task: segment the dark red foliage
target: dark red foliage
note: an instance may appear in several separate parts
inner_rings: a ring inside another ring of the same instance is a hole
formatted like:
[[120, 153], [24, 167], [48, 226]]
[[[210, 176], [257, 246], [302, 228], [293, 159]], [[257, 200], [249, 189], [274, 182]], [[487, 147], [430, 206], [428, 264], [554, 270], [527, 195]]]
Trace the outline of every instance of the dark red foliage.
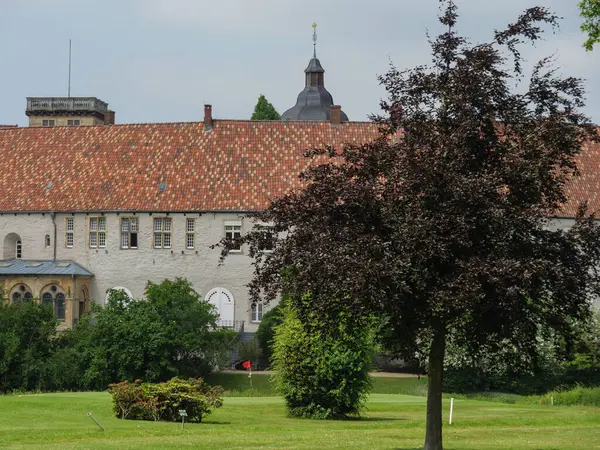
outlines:
[[[255, 260], [255, 275], [249, 286], [254, 300], [275, 298], [282, 290], [313, 293], [314, 308], [327, 313], [332, 298], [343, 298], [359, 314], [376, 313], [384, 317], [391, 346], [398, 351], [411, 352], [418, 343], [430, 345], [430, 382], [426, 449], [441, 449], [441, 409], [442, 367], [447, 334], [468, 347], [508, 339], [524, 352], [531, 351], [540, 329], [567, 330], [572, 319], [586, 317], [590, 311], [590, 301], [600, 291], [596, 269], [600, 258], [600, 231], [583, 206], [570, 232], [552, 229], [550, 221], [565, 201], [565, 182], [577, 174], [575, 161], [584, 141], [595, 135], [595, 131], [580, 111], [584, 93], [580, 79], [562, 78], [548, 68], [548, 59], [540, 62], [532, 73], [526, 93], [512, 90], [522, 71], [519, 44], [539, 40], [543, 25], [556, 26], [557, 18], [543, 8], [531, 8], [488, 43], [472, 45], [455, 33], [456, 9], [452, 1], [445, 1], [446, 9], [440, 20], [449, 29], [432, 42], [433, 65], [401, 71], [393, 67], [380, 80], [390, 96], [382, 105], [381, 138], [369, 144], [345, 147], [341, 153], [328, 149], [309, 152], [309, 157], [328, 158], [329, 162], [314, 166], [302, 175], [308, 182], [306, 188], [274, 201], [267, 210], [253, 215], [256, 220], [273, 223], [280, 236], [274, 252], [266, 257], [258, 250], [262, 233], [257, 230], [243, 238]], [[507, 47], [514, 61], [508, 65], [503, 52]], [[283, 277], [286, 268], [294, 268], [295, 277]], [[224, 257], [231, 242], [223, 241]]]

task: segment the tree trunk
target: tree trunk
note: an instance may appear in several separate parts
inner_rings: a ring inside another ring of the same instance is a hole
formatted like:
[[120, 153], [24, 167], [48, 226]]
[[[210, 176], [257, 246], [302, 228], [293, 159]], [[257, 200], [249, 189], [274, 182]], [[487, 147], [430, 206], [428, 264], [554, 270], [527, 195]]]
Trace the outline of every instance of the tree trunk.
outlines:
[[445, 351], [445, 333], [444, 329], [440, 329], [435, 332], [431, 345], [429, 359], [428, 372], [429, 378], [428, 385], [427, 408], [426, 436], [425, 441], [424, 450], [443, 450], [442, 441], [442, 401], [443, 379], [443, 367]]

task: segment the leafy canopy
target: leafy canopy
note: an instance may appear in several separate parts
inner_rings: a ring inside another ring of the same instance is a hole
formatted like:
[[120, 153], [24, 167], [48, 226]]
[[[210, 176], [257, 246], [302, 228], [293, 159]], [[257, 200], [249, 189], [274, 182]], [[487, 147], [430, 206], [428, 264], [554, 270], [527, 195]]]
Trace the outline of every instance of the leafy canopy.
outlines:
[[584, 48], [589, 51], [593, 50], [594, 45], [600, 42], [600, 0], [581, 0], [579, 4], [580, 12], [581, 16], [585, 19], [581, 27], [581, 29], [588, 37], [584, 44]]
[[110, 383], [124, 380], [165, 381], [175, 376], [190, 377], [204, 376], [221, 363], [222, 356], [231, 356], [225, 351], [235, 338], [235, 334], [215, 327], [218, 316], [212, 305], [200, 299], [187, 280], [180, 278], [173, 280], [165, 280], [159, 284], [148, 282], [144, 300], [131, 300], [121, 291], [111, 291], [108, 302], [104, 308], [95, 307], [92, 315], [79, 322], [73, 330], [65, 333], [64, 344], [68, 351], [78, 355], [82, 383], [84, 387], [104, 389]]
[[251, 117], [251, 120], [280, 120], [280, 115], [273, 106], [262, 93], [259, 97], [254, 109], [254, 111]]

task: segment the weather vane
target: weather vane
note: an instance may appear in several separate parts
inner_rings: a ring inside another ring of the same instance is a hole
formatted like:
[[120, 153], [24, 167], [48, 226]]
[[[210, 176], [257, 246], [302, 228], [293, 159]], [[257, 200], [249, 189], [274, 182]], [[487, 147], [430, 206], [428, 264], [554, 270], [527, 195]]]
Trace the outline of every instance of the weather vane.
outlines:
[[317, 34], [316, 32], [317, 24], [315, 21], [312, 25], [313, 31], [313, 44], [314, 48], [313, 57], [316, 58], [316, 52]]

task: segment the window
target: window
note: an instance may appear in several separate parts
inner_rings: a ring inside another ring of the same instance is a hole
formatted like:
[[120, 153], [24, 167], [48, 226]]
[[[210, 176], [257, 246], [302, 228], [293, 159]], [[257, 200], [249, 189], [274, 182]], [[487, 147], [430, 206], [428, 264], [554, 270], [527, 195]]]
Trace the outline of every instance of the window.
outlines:
[[65, 321], [66, 317], [66, 298], [64, 293], [57, 285], [53, 285], [48, 289], [44, 289], [41, 298], [43, 305], [51, 305], [53, 309], [55, 318], [60, 321]]
[[121, 249], [137, 249], [138, 245], [138, 218], [134, 217], [130, 218], [121, 218]]
[[67, 121], [67, 125], [70, 126], [79, 126], [80, 124], [80, 120], [78, 119], [68, 119]]
[[[241, 238], [241, 223], [229, 223], [225, 222], [225, 238], [233, 240]], [[239, 242], [230, 250], [235, 251], [241, 251], [241, 245]]]
[[43, 121], [42, 119], [42, 126], [47, 127], [54, 127], [55, 125], [55, 120], [48, 120], [44, 119]]
[[45, 245], [46, 247], [50, 247], [51, 246], [51, 242], [50, 235], [46, 235], [45, 238]]
[[51, 293], [49, 292], [47, 292], [42, 295], [42, 304], [45, 305], [52, 304], [53, 302], [53, 297]]
[[16, 259], [22, 259], [22, 242], [21, 240], [17, 240], [15, 244], [15, 251]]
[[171, 242], [172, 220], [171, 218], [154, 218], [154, 248], [171, 248]]
[[66, 218], [65, 221], [65, 246], [69, 248], [73, 247], [74, 241], [74, 219], [72, 218]]
[[104, 248], [106, 245], [106, 217], [91, 217], [89, 220], [89, 246], [92, 248]]
[[65, 295], [62, 293], [58, 293], [55, 298], [54, 305], [54, 310], [55, 316], [58, 320], [63, 321], [65, 320], [66, 316], [66, 306]]
[[33, 296], [28, 286], [24, 285], [25, 284], [21, 284], [14, 287], [11, 292], [10, 298], [15, 304], [32, 302]]
[[259, 303], [253, 303], [251, 307], [252, 311], [252, 322], [259, 322], [262, 320], [263, 312], [263, 306], [262, 302], [257, 302]]
[[274, 246], [273, 227], [269, 226], [262, 226], [261, 231], [263, 235], [261, 240], [259, 242], [259, 249], [266, 252], [270, 252], [274, 250]]
[[188, 218], [186, 222], [186, 248], [189, 249], [194, 249], [195, 247], [195, 219], [191, 218]]

